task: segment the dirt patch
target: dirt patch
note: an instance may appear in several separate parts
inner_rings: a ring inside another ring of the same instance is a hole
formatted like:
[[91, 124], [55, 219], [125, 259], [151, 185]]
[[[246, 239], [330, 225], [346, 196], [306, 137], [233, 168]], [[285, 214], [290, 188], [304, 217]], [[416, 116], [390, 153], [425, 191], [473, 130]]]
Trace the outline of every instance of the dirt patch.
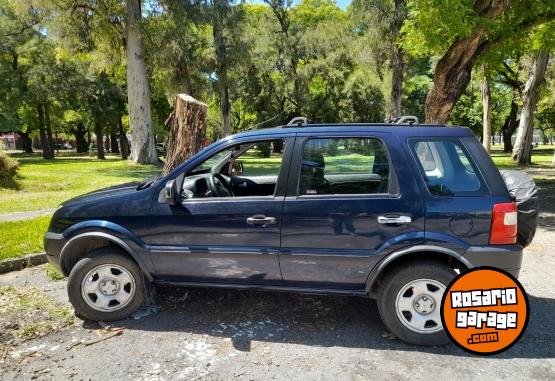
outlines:
[[74, 322], [73, 309], [66, 304], [61, 304], [57, 302], [53, 298], [43, 291], [35, 287], [24, 287], [2, 286], [0, 289], [0, 315], [2, 318], [0, 321], [0, 353], [7, 353], [10, 348], [19, 346], [31, 339], [42, 337], [56, 330], [60, 330], [73, 324]]

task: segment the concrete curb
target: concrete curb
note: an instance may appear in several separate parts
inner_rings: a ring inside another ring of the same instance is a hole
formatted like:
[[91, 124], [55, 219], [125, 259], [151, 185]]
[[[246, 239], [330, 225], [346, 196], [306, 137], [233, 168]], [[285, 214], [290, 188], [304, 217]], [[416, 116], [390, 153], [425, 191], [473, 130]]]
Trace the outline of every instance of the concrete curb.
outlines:
[[43, 264], [47, 262], [46, 253], [39, 253], [37, 254], [30, 254], [20, 258], [8, 259], [0, 261], [0, 274], [4, 274], [9, 272], [21, 270], [28, 267], [37, 266]]

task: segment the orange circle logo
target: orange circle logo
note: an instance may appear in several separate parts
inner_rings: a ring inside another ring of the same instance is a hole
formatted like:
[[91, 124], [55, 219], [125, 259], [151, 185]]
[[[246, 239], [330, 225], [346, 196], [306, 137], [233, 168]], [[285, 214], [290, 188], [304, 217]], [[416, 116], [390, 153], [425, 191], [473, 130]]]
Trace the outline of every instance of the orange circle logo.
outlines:
[[529, 317], [529, 308], [527, 295], [519, 281], [507, 272], [491, 267], [477, 267], [457, 276], [450, 284], [444, 293], [441, 305], [441, 316], [444, 329], [451, 340], [461, 348], [473, 354], [486, 355], [493, 355], [506, 350], [516, 343], [525, 331]]

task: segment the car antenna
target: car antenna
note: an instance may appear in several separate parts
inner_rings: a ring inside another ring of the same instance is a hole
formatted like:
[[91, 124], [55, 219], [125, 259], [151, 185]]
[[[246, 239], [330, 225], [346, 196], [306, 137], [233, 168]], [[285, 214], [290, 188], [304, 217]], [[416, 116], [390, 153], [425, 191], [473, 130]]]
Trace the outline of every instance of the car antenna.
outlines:
[[282, 111], [273, 117], [269, 119], [263, 121], [255, 125], [251, 126], [245, 129], [248, 131], [253, 130], [260, 126], [269, 122], [277, 118], [282, 115], [285, 111], [286, 110], [282, 110]]

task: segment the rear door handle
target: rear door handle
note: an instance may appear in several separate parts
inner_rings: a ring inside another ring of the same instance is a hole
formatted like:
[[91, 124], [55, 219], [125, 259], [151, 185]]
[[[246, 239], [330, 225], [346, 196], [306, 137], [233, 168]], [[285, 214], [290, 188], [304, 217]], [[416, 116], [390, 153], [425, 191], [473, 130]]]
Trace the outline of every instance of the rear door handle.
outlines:
[[274, 217], [267, 217], [263, 215], [253, 215], [255, 216], [247, 217], [246, 222], [250, 225], [271, 225], [276, 224], [276, 218]]
[[400, 215], [402, 216], [378, 216], [377, 219], [378, 223], [383, 224], [407, 224], [412, 222], [412, 220], [410, 216]]

